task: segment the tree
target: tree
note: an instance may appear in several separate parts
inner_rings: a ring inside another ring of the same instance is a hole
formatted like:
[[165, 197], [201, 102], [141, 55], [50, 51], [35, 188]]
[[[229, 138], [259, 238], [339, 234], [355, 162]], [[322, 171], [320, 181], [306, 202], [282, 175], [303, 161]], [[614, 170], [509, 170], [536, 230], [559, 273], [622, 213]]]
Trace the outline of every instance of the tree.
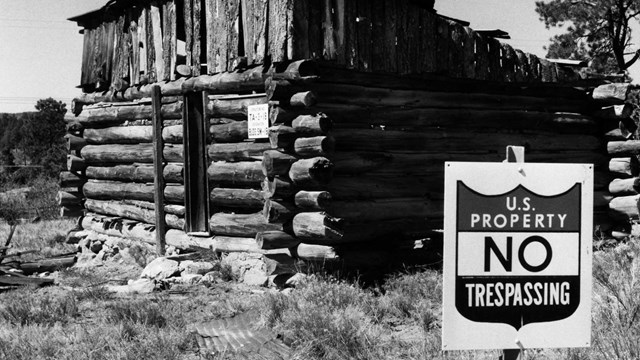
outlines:
[[65, 162], [65, 152], [64, 142], [65, 126], [64, 115], [66, 112], [66, 105], [60, 101], [50, 98], [38, 100], [36, 106], [37, 112], [27, 114], [23, 122], [21, 133], [22, 138], [19, 146], [30, 160], [32, 165], [39, 165], [43, 166], [43, 171], [49, 176], [56, 176], [62, 169]]
[[631, 30], [628, 23], [640, 15], [640, 1], [636, 0], [553, 0], [549, 2], [536, 1], [536, 11], [547, 28], [568, 26], [565, 33], [554, 36], [551, 40], [551, 44], [547, 49], [549, 58], [592, 59], [591, 67], [596, 71], [602, 73], [618, 72], [622, 73], [632, 65], [640, 56], [640, 50], [636, 51], [632, 59], [625, 61], [624, 56], [631, 51]]

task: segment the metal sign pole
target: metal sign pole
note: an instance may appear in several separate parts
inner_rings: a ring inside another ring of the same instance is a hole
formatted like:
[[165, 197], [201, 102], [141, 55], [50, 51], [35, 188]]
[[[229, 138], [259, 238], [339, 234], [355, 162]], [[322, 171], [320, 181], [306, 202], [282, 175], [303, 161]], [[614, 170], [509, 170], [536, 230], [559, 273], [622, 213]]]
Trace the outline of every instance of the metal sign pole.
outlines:
[[[510, 145], [506, 147], [506, 158], [504, 162], [517, 163], [524, 163], [525, 148], [521, 146], [514, 146]], [[503, 349], [503, 355], [499, 356], [499, 360], [517, 360], [522, 350], [524, 353], [524, 348], [521, 343], [517, 338], [515, 342], [519, 347], [521, 349]]]

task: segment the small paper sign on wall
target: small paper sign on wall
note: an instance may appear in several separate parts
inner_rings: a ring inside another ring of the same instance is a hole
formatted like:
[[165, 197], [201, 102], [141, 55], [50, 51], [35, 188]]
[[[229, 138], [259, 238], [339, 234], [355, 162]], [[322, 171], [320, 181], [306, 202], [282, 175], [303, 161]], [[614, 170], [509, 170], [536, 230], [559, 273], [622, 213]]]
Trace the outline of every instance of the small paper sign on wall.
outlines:
[[248, 137], [251, 139], [268, 138], [269, 118], [269, 104], [260, 104], [258, 105], [252, 105], [248, 106]]

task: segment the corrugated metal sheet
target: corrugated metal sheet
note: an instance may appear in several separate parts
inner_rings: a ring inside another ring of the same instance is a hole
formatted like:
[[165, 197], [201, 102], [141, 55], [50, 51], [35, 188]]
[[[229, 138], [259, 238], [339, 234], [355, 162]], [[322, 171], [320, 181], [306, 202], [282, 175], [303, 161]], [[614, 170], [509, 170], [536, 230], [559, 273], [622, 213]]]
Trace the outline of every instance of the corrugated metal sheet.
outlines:
[[290, 356], [290, 349], [278, 339], [276, 334], [267, 329], [255, 329], [255, 321], [259, 316], [257, 312], [251, 311], [234, 317], [221, 319], [203, 323], [199, 323], [194, 325], [197, 341], [202, 352], [213, 353], [230, 353], [245, 354], [251, 358], [262, 357], [266, 359], [288, 359]]

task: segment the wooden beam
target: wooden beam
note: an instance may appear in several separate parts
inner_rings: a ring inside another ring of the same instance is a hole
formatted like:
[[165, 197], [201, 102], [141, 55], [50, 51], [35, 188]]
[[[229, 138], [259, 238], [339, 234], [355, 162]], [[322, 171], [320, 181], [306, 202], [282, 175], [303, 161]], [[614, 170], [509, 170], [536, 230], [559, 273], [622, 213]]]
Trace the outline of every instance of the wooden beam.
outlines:
[[153, 118], [152, 116], [154, 160], [154, 186], [155, 190], [154, 195], [156, 235], [156, 248], [157, 254], [161, 256], [165, 254], [165, 238], [166, 228], [164, 208], [164, 189], [165, 185], [163, 173], [164, 163], [163, 157], [164, 141], [162, 136], [163, 126], [161, 95], [161, 90], [159, 86], [154, 86], [152, 93]]

